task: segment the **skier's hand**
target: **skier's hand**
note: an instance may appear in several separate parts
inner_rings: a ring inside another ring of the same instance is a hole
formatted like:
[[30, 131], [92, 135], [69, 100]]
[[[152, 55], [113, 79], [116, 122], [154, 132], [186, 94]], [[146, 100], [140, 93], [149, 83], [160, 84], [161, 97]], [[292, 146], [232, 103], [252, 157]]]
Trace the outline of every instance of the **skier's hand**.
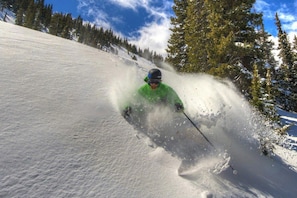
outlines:
[[184, 109], [183, 105], [178, 103], [175, 104], [176, 112], [182, 112]]
[[125, 108], [123, 112], [123, 116], [126, 118], [130, 117], [130, 116], [132, 112], [132, 108], [129, 106]]

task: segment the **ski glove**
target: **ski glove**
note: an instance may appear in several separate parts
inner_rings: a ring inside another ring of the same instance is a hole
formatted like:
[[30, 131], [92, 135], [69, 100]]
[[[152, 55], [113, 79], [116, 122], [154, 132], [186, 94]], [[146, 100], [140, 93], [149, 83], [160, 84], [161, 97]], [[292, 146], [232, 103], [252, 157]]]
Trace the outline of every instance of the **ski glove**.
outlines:
[[182, 104], [177, 103], [175, 104], [176, 112], [180, 112], [184, 110], [184, 108]]
[[129, 105], [128, 108], [127, 106], [123, 112], [123, 116], [126, 118], [130, 117], [130, 116], [132, 112], [132, 109]]

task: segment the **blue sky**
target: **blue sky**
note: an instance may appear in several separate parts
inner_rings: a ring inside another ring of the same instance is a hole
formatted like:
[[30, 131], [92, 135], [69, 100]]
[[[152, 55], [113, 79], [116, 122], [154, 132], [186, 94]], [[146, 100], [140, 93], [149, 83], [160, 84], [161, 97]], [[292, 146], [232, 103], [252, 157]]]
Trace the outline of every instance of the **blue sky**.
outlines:
[[[132, 43], [142, 48], [148, 48], [161, 54], [165, 54], [165, 50], [167, 45], [167, 41], [170, 36], [170, 18], [173, 14], [172, 8], [173, 0], [45, 0], [45, 4], [52, 4], [54, 13], [55, 12], [71, 13], [73, 17], [77, 17], [79, 15], [85, 20], [95, 24], [99, 27], [110, 28], [115, 32], [128, 39]], [[268, 32], [274, 36], [276, 36], [276, 27], [274, 23], [274, 17], [276, 12], [278, 13], [281, 20], [283, 29], [292, 37], [297, 33], [297, 0], [256, 0], [254, 7], [258, 12], [263, 12], [265, 28]]]

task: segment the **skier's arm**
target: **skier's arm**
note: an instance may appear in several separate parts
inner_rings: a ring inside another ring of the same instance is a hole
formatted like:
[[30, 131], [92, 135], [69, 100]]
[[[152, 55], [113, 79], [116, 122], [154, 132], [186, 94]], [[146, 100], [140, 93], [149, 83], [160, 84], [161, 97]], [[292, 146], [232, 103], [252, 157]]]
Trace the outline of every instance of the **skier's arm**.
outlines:
[[169, 93], [172, 102], [173, 104], [171, 105], [174, 105], [176, 111], [179, 112], [183, 111], [184, 109], [183, 103], [175, 91], [171, 88], [169, 90], [170, 95]]

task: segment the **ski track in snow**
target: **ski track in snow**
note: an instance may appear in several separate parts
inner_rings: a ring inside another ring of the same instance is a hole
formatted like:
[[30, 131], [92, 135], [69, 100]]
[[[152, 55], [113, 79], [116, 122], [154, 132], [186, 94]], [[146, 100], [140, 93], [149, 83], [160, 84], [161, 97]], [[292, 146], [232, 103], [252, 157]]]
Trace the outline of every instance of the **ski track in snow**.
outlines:
[[[185, 104], [187, 113], [217, 147], [219, 152], [210, 156], [202, 149], [197, 155], [206, 155], [191, 172], [180, 177], [176, 174], [181, 161], [160, 147], [150, 148], [154, 142], [135, 129], [122, 118], [119, 112], [120, 108], [138, 86], [143, 83], [143, 77], [153, 65], [140, 59], [136, 62], [131, 60], [128, 55], [120, 51], [118, 56], [99, 51], [81, 44], [17, 26], [0, 22], [1, 71], [0, 76], [0, 117], [1, 121], [0, 132], [0, 197], [208, 197], [293, 197], [297, 192], [295, 185], [297, 181], [293, 151], [285, 150], [279, 153], [284, 159], [278, 156], [270, 158], [260, 155], [256, 139], [257, 131], [266, 130], [246, 102], [237, 93], [232, 85], [227, 82], [220, 82], [208, 76], [202, 75], [180, 75], [164, 70], [164, 81], [175, 88]], [[230, 168], [217, 175], [210, 172], [210, 164], [215, 163], [224, 153], [228, 153], [231, 165], [239, 172], [235, 176]], [[166, 135], [170, 138], [170, 131], [166, 131]]]

